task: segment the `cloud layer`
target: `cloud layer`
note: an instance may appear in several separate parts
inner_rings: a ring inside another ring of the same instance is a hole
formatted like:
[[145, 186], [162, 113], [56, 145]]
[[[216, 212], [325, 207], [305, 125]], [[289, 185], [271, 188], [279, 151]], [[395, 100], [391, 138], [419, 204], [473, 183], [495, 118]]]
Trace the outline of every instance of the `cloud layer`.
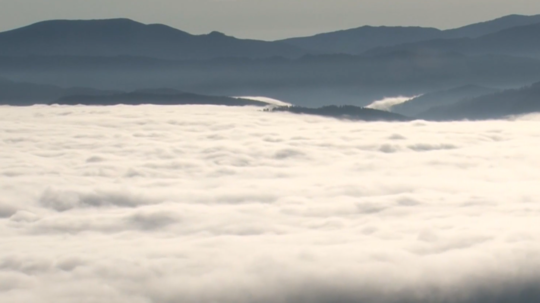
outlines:
[[0, 302], [106, 302], [155, 303], [194, 302], [537, 302], [540, 297], [540, 190], [540, 172], [539, 117], [532, 116], [505, 121], [438, 123], [419, 121], [404, 123], [362, 123], [283, 113], [267, 113], [254, 108], [231, 108], [212, 106], [147, 106], [87, 107], [38, 106], [26, 108], [0, 107], [0, 268]]

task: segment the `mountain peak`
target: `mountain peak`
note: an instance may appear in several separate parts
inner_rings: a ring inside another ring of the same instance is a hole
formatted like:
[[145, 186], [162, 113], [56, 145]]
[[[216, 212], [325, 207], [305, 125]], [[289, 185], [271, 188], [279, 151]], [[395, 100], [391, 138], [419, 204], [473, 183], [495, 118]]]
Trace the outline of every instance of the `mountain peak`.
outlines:
[[30, 25], [27, 27], [35, 27], [57, 25], [106, 25], [114, 26], [125, 25], [145, 25], [143, 24], [127, 18], [115, 18], [113, 19], [76, 19], [78, 20], [62, 19], [50, 20], [38, 22]]
[[501, 17], [493, 20], [477, 23], [454, 29], [446, 30], [445, 33], [447, 38], [470, 37], [475, 38], [515, 27], [531, 25], [531, 24], [540, 23], [540, 15], [532, 15], [530, 16], [514, 14]]
[[0, 33], [0, 55], [19, 56], [27, 55], [66, 56], [99, 56], [106, 57], [126, 55], [131, 56], [173, 60], [200, 59], [211, 59], [221, 57], [238, 57], [263, 58], [276, 56], [297, 57], [306, 52], [293, 46], [277, 43], [267, 43], [263, 41], [237, 39], [216, 31], [206, 35], [196, 36], [162, 24], [145, 24], [124, 18], [119, 19], [85, 20], [54, 20], [37, 23], [7, 32]]
[[226, 37], [228, 36], [223, 33], [218, 31], [213, 31], [209, 33], [208, 36], [215, 37]]

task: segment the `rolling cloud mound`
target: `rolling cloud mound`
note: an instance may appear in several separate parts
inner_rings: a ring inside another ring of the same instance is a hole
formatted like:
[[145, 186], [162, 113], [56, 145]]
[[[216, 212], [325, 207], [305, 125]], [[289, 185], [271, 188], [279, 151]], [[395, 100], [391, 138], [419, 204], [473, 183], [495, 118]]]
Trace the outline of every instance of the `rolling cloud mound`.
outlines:
[[539, 115], [497, 121], [442, 123], [419, 121], [392, 123], [343, 121], [321, 117], [266, 113], [252, 107], [234, 108], [215, 106], [125, 106], [103, 107], [65, 106], [36, 106], [27, 108], [1, 107], [0, 145], [0, 301], [4, 303], [39, 302], [140, 303], [207, 302], [244, 303], [329, 303], [340, 302], [421, 303], [540, 302], [540, 190], [540, 146], [534, 143], [540, 138]]

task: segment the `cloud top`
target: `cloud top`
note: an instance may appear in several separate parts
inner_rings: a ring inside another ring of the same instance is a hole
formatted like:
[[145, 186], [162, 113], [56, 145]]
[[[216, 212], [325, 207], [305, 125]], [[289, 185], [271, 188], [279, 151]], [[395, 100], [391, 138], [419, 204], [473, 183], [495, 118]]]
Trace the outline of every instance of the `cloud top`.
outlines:
[[418, 97], [419, 96], [407, 97], [403, 96], [400, 96], [396, 97], [390, 97], [379, 100], [377, 100], [366, 106], [368, 108], [387, 111], [391, 111], [392, 107], [406, 102]]
[[139, 303], [200, 302], [389, 302], [536, 302], [540, 297], [540, 224], [538, 218], [540, 148], [533, 144], [540, 136], [540, 117], [533, 115], [498, 121], [439, 123], [420, 121], [398, 123], [342, 121], [313, 116], [263, 112], [253, 107], [231, 108], [216, 106], [130, 106], [98, 107], [37, 106], [24, 108], [0, 107], [0, 211], [0, 302], [135, 302]]

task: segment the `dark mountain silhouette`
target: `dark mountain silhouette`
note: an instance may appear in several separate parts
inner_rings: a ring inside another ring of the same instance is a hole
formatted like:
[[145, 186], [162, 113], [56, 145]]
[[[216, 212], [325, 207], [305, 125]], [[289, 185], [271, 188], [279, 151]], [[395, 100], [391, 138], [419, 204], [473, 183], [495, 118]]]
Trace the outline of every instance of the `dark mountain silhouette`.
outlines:
[[0, 104], [5, 105], [12, 105], [19, 106], [37, 104], [45, 104], [62, 97], [75, 94], [96, 95], [106, 95], [116, 93], [113, 91], [107, 91], [81, 87], [77, 87], [65, 89], [54, 85], [45, 85], [29, 83], [20, 83], [0, 78]]
[[[127, 72], [137, 72], [156, 69], [165, 70], [172, 67], [179, 66], [181, 62], [177, 61], [144, 57], [122, 56], [36, 56], [33, 55], [29, 56], [0, 56], [0, 74], [4, 75], [9, 78], [7, 75], [12, 73], [17, 74], [21, 72], [21, 77], [14, 77], [15, 80], [25, 76], [39, 75], [41, 73], [76, 71], [86, 74], [90, 74], [96, 70], [107, 70], [111, 71], [120, 70]], [[193, 64], [198, 64], [199, 61], [193, 61]]]
[[412, 27], [380, 27], [364, 26], [359, 28], [320, 34], [309, 37], [294, 38], [278, 41], [308, 50], [314, 53], [325, 54], [335, 53], [354, 54], [359, 54], [370, 49], [382, 46], [388, 46], [440, 38], [442, 33], [440, 30], [434, 28]]
[[536, 58], [540, 58], [540, 23], [535, 24], [515, 27], [476, 38], [444, 39], [432, 40], [389, 47], [377, 48], [366, 52], [367, 55], [379, 55], [383, 53], [393, 53], [397, 51], [423, 51], [456, 52], [473, 55], [488, 54], [502, 54], [516, 56], [523, 56]]
[[507, 29], [515, 27], [540, 23], [540, 15], [531, 16], [515, 15], [510, 15], [490, 21], [474, 24], [459, 28], [448, 30], [441, 30], [433, 28], [417, 27], [378, 27], [366, 26], [352, 29], [320, 34], [308, 37], [292, 38], [278, 41], [308, 50], [314, 53], [335, 53], [360, 54], [370, 49], [429, 40], [440, 39], [465, 38], [475, 38]]
[[177, 95], [185, 93], [179, 90], [168, 88], [158, 88], [154, 89], [150, 88], [152, 89], [139, 89], [134, 91], [133, 93], [138, 94], [148, 94], [167, 95]]
[[383, 54], [371, 57], [346, 55], [311, 55], [296, 59], [273, 58], [263, 59], [248, 59], [244, 58], [181, 62], [131, 57], [0, 57], [0, 76], [23, 82], [43, 83], [65, 87], [86, 86], [111, 90], [131, 91], [146, 87], [164, 87], [206, 95], [251, 96], [266, 96], [304, 106], [340, 105], [349, 104], [365, 106], [386, 96], [410, 96], [462, 86], [471, 83], [491, 87], [516, 87], [540, 81], [540, 60], [493, 55], [477, 56], [467, 56], [455, 53], [428, 53], [403, 51]]
[[15, 82], [6, 79], [0, 78], [0, 105], [25, 106], [39, 104], [88, 105], [147, 104], [173, 105], [190, 104], [224, 105], [233, 106], [266, 106], [266, 103], [250, 100], [216, 96], [210, 96], [183, 92], [178, 90], [165, 88], [153, 89], [142, 89], [127, 93], [119, 91], [101, 90], [81, 87], [67, 88], [63, 88], [52, 85], [45, 85], [29, 83]]
[[181, 92], [174, 93], [170, 90], [149, 90], [127, 93], [108, 95], [74, 95], [64, 97], [51, 103], [65, 105], [121, 105], [141, 105], [145, 104], [166, 105], [214, 105], [237, 106], [266, 106], [267, 104], [261, 102], [249, 100], [218, 96], [210, 96]]
[[6, 32], [0, 33], [0, 55], [17, 56], [37, 55], [50, 56], [113, 56], [126, 55], [178, 60], [183, 59], [205, 59], [219, 57], [251, 57], [256, 58], [277, 56], [296, 57], [306, 53], [293, 46], [278, 42], [269, 42], [253, 40], [243, 40], [230, 37], [218, 32], [213, 32], [207, 35], [193, 35], [164, 25], [156, 24], [147, 25], [126, 19], [111, 19], [109, 20], [94, 20], [82, 21], [58, 20], [41, 22], [25, 27]]
[[384, 111], [348, 105], [338, 106], [333, 105], [317, 108], [313, 108], [293, 106], [289, 107], [276, 107], [267, 109], [267, 111], [274, 112], [288, 112], [296, 114], [303, 114], [323, 116], [350, 120], [373, 121], [410, 121], [411, 119], [401, 115]]
[[475, 38], [515, 27], [535, 24], [540, 22], [540, 15], [525, 16], [523, 15], [510, 15], [488, 21], [474, 24], [454, 29], [446, 30], [444, 32], [444, 38], [460, 38], [464, 37]]
[[452, 105], [433, 108], [419, 115], [422, 118], [433, 120], [461, 120], [465, 119], [470, 120], [495, 119], [513, 115], [519, 115], [531, 113], [540, 112], [540, 83], [537, 83], [520, 89], [506, 90], [502, 92], [478, 97], [473, 99], [460, 102]]
[[408, 116], [413, 117], [434, 107], [444, 106], [454, 104], [466, 99], [472, 99], [483, 95], [492, 94], [497, 92], [500, 90], [474, 85], [467, 85], [451, 89], [433, 92], [422, 95], [406, 102], [392, 107], [391, 111], [397, 113]]
[[436, 39], [459, 38], [468, 37], [473, 38], [518, 26], [540, 23], [540, 16], [528, 16], [513, 15], [452, 30], [443, 31], [433, 28], [411, 27], [374, 27], [366, 26], [354, 29], [322, 34], [310, 37], [294, 38], [273, 42], [238, 39], [216, 31], [206, 35], [194, 35], [160, 24], [143, 24], [127, 19], [89, 20], [59, 20], [47, 21], [5, 32], [0, 33], [0, 56], [26, 56], [30, 55], [55, 56], [135, 56], [174, 60], [193, 59], [205, 59], [221, 57], [235, 57], [262, 58], [278, 56], [291, 58], [300, 56], [309, 52], [316, 54], [325, 53], [342, 53], [357, 54], [375, 48]]

